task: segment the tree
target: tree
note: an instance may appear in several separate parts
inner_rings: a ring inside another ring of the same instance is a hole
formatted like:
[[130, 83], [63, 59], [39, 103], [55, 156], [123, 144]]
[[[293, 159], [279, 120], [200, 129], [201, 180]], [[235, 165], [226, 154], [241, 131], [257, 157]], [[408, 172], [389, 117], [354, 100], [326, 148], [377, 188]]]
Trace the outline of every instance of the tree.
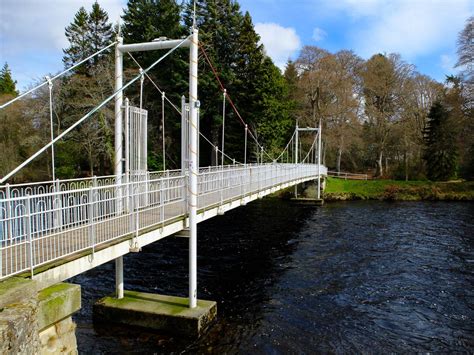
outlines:
[[451, 92], [453, 98], [462, 99], [462, 113], [458, 111], [460, 117], [464, 117], [463, 122], [460, 142], [463, 149], [460, 150], [460, 164], [462, 177], [474, 179], [474, 44], [474, 15], [467, 19], [465, 27], [459, 34], [457, 43], [458, 47], [457, 51], [458, 59], [456, 66], [461, 69], [460, 73], [462, 81], [456, 84]]
[[[75, 15], [73, 22], [67, 27], [66, 26], [65, 35], [69, 42], [69, 47], [63, 50], [64, 54], [63, 61], [65, 67], [69, 67], [88, 56], [90, 47], [88, 42], [89, 38], [88, 34], [89, 30], [88, 24], [89, 20], [89, 16], [84, 7], [81, 7]], [[88, 71], [84, 65], [80, 67], [74, 72], [84, 74]]]
[[[281, 133], [284, 137], [288, 132], [288, 119], [287, 88], [280, 71], [266, 55], [259, 36], [255, 31], [250, 14], [241, 12], [240, 7], [236, 1], [226, 0], [219, 1], [199, 0], [197, 4], [196, 23], [199, 28], [200, 43], [218, 74], [229, 95], [254, 136], [258, 136], [259, 142], [263, 144], [268, 151], [277, 150], [277, 146], [281, 144], [280, 139], [274, 138]], [[210, 65], [202, 55], [199, 65], [199, 96], [201, 101], [200, 118], [200, 131], [211, 140], [213, 145], [221, 147], [222, 117], [222, 105], [223, 93]], [[245, 132], [243, 125], [228, 103], [226, 111], [225, 126], [225, 152], [243, 162], [244, 152], [242, 144]], [[214, 147], [206, 143], [200, 145], [202, 164], [215, 163]], [[185, 10], [184, 18], [187, 25], [191, 26], [193, 22], [193, 3], [189, 2]], [[249, 135], [248, 152], [257, 152]]]
[[16, 84], [17, 82], [12, 79], [11, 71], [7, 63], [6, 62], [0, 72], [0, 95], [4, 94], [16, 96], [18, 95], [18, 93], [16, 89]]
[[[69, 67], [95, 53], [110, 43], [113, 37], [112, 25], [108, 21], [108, 14], [100, 6], [96, 1], [93, 5], [90, 14], [82, 6], [75, 15], [73, 22], [65, 29], [65, 35], [69, 42], [69, 47], [63, 50], [64, 54], [63, 61], [65, 67]], [[96, 56], [83, 65], [74, 70], [75, 73], [80, 74], [90, 75], [93, 68], [97, 63], [108, 55], [109, 51]]]
[[[290, 106], [288, 88], [285, 80], [280, 71], [266, 54], [264, 47], [260, 42], [260, 37], [255, 31], [250, 14], [246, 12], [241, 20], [237, 39], [236, 66], [234, 70], [236, 78], [234, 98], [241, 114], [254, 129], [254, 134], [259, 134], [259, 141], [272, 156], [278, 155], [278, 152], [282, 150], [294, 127], [294, 121], [290, 120], [289, 112]], [[237, 146], [234, 155], [242, 157], [242, 149], [241, 140], [243, 127], [235, 120], [237, 124], [234, 129], [240, 133], [235, 141]]]
[[404, 178], [405, 180], [423, 177], [425, 173], [424, 168], [423, 154], [424, 148], [424, 137], [427, 121], [427, 116], [430, 109], [436, 100], [440, 98], [444, 90], [443, 85], [424, 75], [416, 72], [407, 79], [400, 96], [399, 104], [401, 109], [400, 114], [400, 119], [394, 130], [393, 148], [395, 152], [395, 158], [399, 164], [394, 176], [397, 178]]
[[458, 42], [457, 40], [458, 49], [457, 47], [458, 60], [455, 67], [461, 67], [464, 75], [465, 80], [472, 83], [474, 80], [474, 45], [473, 47], [474, 39], [474, 16], [470, 16], [466, 21], [466, 24], [463, 30], [459, 33]]
[[[112, 25], [109, 21], [108, 15], [106, 11], [101, 8], [97, 1], [93, 5], [88, 17], [87, 25], [88, 29], [86, 36], [90, 50], [91, 54], [96, 52], [105, 47], [112, 42], [113, 37], [114, 33], [112, 29]], [[92, 58], [91, 65], [94, 66], [101, 60], [109, 54], [104, 52]]]
[[[96, 173], [107, 174], [111, 172], [111, 161], [113, 157], [113, 139], [112, 135], [114, 120], [114, 115], [110, 104], [82, 124], [60, 143], [57, 150], [58, 164], [63, 168], [57, 172], [59, 176], [67, 177], [71, 175], [84, 174], [92, 175]], [[55, 84], [55, 95], [54, 106], [57, 119], [55, 126], [58, 135], [62, 129], [68, 127], [92, 109], [113, 92], [114, 88], [114, 72], [112, 58], [109, 51], [96, 56], [74, 70], [73, 75], [65, 78], [59, 87]], [[69, 41], [69, 47], [63, 50], [65, 54], [63, 61], [67, 67], [95, 53], [111, 42], [114, 34], [106, 12], [95, 2], [89, 14], [82, 6], [77, 12], [72, 23], [66, 29], [66, 36]], [[78, 151], [84, 152], [84, 155], [77, 156]]]
[[[362, 72], [363, 84], [363, 89], [365, 104], [365, 114], [372, 132], [377, 152], [377, 176], [384, 176], [383, 160], [386, 150], [391, 128], [395, 122], [400, 120], [401, 114], [401, 98], [403, 94], [403, 89], [412, 73], [412, 67], [401, 60], [400, 56], [396, 54], [391, 54], [388, 56], [381, 54], [376, 54], [367, 61], [365, 68]], [[385, 157], [385, 170], [387, 170], [388, 164], [388, 157]]]
[[341, 51], [335, 54], [336, 61], [333, 69], [335, 72], [335, 81], [332, 89], [334, 93], [334, 99], [332, 103], [331, 117], [328, 121], [328, 131], [325, 133], [328, 138], [328, 148], [336, 148], [336, 170], [340, 173], [343, 154], [353, 143], [357, 135], [356, 133], [360, 128], [357, 115], [359, 107], [360, 92], [358, 80], [358, 74], [362, 65], [362, 59], [350, 51]]
[[427, 163], [427, 172], [428, 178], [435, 181], [442, 180], [447, 180], [455, 175], [457, 155], [456, 142], [456, 133], [450, 121], [450, 114], [448, 110], [442, 102], [438, 101], [431, 107], [428, 117], [428, 121], [425, 133], [426, 137], [425, 141], [426, 147], [424, 158]]
[[[189, 33], [181, 22], [181, 6], [174, 0], [129, 0], [123, 16], [122, 34], [124, 38], [124, 43], [133, 43], [148, 42], [161, 37], [166, 37], [174, 39], [181, 38]], [[180, 48], [147, 73], [152, 79], [165, 93], [167, 97], [179, 107], [182, 95], [188, 96], [188, 51]], [[143, 107], [148, 110], [150, 132], [149, 145], [150, 167], [161, 168], [155, 161], [162, 161], [162, 145], [161, 104], [160, 94], [150, 81], [146, 79], [144, 83], [143, 98]], [[165, 127], [167, 159], [175, 162], [179, 161], [180, 124], [181, 120], [179, 116], [165, 103], [166, 121]], [[134, 57], [144, 69], [154, 63], [158, 57], [165, 52], [133, 52]], [[125, 93], [136, 104], [139, 100], [139, 94], [135, 86]], [[125, 65], [133, 69], [133, 76], [138, 73], [137, 65], [129, 56], [125, 56]], [[171, 168], [174, 164], [168, 164]], [[175, 169], [179, 165], [175, 164]]]

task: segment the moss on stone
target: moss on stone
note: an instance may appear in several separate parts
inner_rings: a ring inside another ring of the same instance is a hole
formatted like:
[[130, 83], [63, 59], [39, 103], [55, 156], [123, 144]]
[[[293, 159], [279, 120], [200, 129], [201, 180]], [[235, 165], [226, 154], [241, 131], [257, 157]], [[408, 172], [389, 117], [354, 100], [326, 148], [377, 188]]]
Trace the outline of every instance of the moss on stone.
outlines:
[[71, 315], [80, 309], [81, 305], [81, 301], [80, 286], [66, 283], [60, 283], [47, 288], [38, 293], [38, 316], [39, 328], [42, 329], [54, 323]]
[[12, 277], [0, 282], [0, 308], [7, 306], [12, 303], [16, 303], [20, 302], [25, 299], [31, 299], [36, 297], [37, 286], [36, 282], [32, 280], [19, 277]]

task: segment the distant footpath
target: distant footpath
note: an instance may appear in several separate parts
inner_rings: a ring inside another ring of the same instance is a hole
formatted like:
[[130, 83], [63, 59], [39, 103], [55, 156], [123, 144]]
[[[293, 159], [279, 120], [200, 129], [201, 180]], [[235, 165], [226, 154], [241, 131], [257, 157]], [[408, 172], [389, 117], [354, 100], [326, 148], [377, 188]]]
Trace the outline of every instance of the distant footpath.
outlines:
[[441, 182], [419, 181], [376, 180], [347, 180], [329, 177], [327, 181], [326, 188], [324, 192], [324, 201], [331, 201], [362, 200], [380, 200], [403, 201], [435, 200], [456, 201], [474, 201], [474, 181], [459, 181]]

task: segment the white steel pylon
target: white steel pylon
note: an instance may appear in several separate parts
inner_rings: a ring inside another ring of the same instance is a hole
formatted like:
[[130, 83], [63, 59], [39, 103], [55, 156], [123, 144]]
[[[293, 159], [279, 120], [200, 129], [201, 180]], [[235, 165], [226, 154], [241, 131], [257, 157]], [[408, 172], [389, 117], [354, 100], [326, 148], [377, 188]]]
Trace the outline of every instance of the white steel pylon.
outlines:
[[[123, 95], [122, 91], [123, 85], [123, 54], [129, 52], [168, 49], [174, 50], [179, 47], [190, 47], [189, 92], [189, 132], [187, 136], [187, 153], [181, 156], [188, 156], [188, 173], [189, 177], [187, 193], [189, 228], [189, 308], [195, 308], [197, 303], [197, 205], [199, 163], [198, 139], [199, 135], [198, 113], [199, 111], [198, 88], [198, 29], [193, 27], [191, 36], [182, 40], [166, 40], [159, 39], [151, 42], [132, 44], [123, 44], [122, 39], [118, 37], [115, 55], [115, 76], [116, 82], [115, 89], [117, 93], [115, 97], [115, 174], [118, 194], [121, 193], [122, 185], [123, 146], [122, 141], [123, 128], [122, 111]], [[116, 261], [116, 294], [118, 298], [123, 297], [123, 260], [120, 256]], [[117, 213], [121, 213], [123, 206], [117, 206]]]

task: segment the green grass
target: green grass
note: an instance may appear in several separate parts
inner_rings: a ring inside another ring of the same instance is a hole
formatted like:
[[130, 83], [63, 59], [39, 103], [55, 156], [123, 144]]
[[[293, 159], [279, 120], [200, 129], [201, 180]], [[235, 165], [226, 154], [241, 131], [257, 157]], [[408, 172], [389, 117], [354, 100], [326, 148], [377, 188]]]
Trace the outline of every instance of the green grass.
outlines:
[[414, 181], [380, 180], [346, 180], [334, 178], [328, 178], [324, 198], [329, 201], [334, 200], [365, 200], [369, 199], [386, 200], [474, 200], [474, 182], [464, 182], [460, 181], [444, 182]]

